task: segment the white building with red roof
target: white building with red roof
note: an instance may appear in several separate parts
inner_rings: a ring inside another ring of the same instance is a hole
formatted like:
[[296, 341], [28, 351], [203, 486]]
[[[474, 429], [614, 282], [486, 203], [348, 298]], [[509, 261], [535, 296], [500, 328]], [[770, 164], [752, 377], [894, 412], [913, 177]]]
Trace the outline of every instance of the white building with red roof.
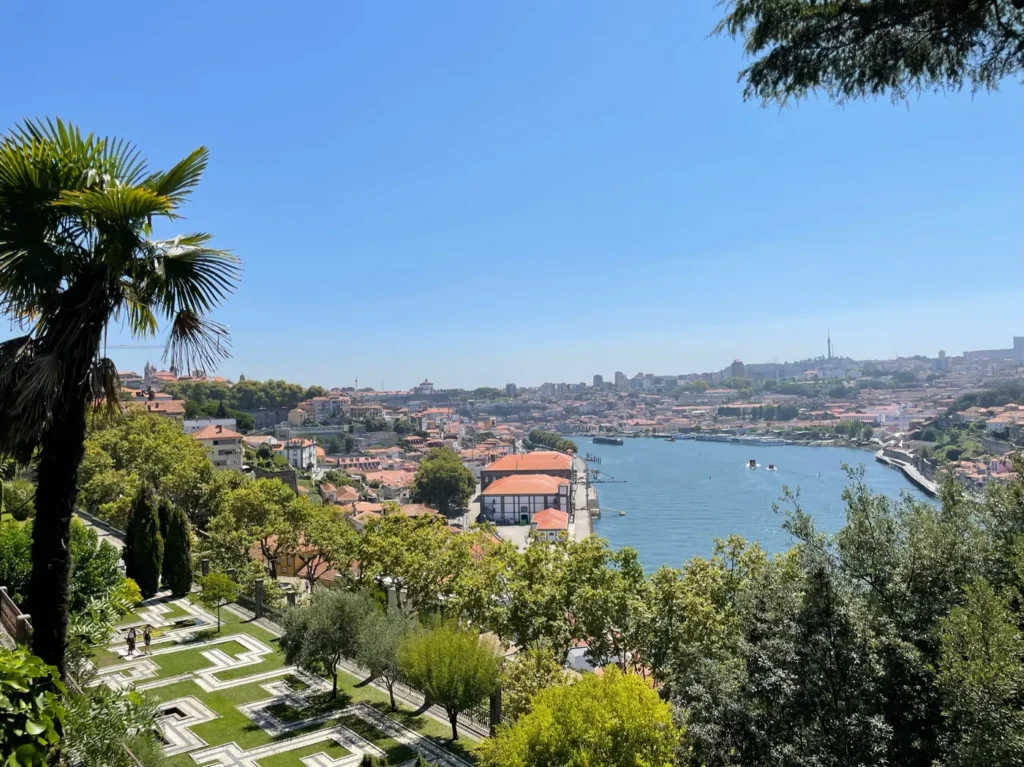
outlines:
[[569, 479], [542, 474], [522, 474], [504, 477], [493, 481], [479, 495], [481, 513], [484, 517], [498, 524], [528, 524], [532, 522], [534, 515], [547, 509], [570, 510]]
[[221, 425], [215, 425], [211, 424], [199, 430], [192, 432], [192, 437], [203, 445], [210, 456], [212, 463], [216, 468], [241, 471], [243, 454], [242, 441], [242, 435]]

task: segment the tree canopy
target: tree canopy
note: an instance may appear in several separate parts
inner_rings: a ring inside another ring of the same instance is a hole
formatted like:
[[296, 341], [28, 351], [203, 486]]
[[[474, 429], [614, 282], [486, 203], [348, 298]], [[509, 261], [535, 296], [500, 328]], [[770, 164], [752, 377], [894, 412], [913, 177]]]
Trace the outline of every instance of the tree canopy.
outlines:
[[476, 488], [474, 473], [464, 466], [458, 454], [448, 448], [435, 448], [422, 458], [416, 470], [412, 491], [415, 501], [433, 505], [443, 513], [447, 513], [451, 509], [464, 508], [469, 502]]
[[723, 0], [727, 13], [715, 31], [743, 39], [745, 52], [754, 61], [740, 72], [745, 97], [784, 104], [819, 89], [838, 102], [886, 93], [900, 100], [914, 91], [958, 89], [966, 85], [975, 90], [995, 88], [1004, 77], [1017, 75], [1024, 67], [1024, 4], [1017, 0], [938, 2], [931, 0], [868, 0], [861, 2], [802, 0]]
[[447, 712], [452, 729], [452, 740], [458, 740], [458, 714], [478, 704], [492, 694], [498, 688], [501, 658], [497, 651], [474, 630], [463, 628], [451, 623], [445, 623], [430, 629], [422, 629], [409, 635], [399, 648], [399, 662], [403, 673], [410, 682]]
[[500, 727], [495, 737], [481, 744], [481, 764], [485, 767], [556, 767], [560, 765], [600, 765], [604, 767], [672, 767], [681, 744], [681, 730], [674, 724], [672, 708], [637, 675], [621, 673], [616, 667], [607, 667], [601, 677], [589, 673], [573, 685], [549, 687], [534, 697], [531, 710], [513, 724]]

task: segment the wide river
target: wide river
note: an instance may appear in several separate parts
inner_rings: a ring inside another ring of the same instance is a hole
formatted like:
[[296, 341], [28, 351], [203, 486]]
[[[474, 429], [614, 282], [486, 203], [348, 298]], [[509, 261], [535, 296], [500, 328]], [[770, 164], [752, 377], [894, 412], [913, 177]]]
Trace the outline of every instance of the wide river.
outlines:
[[[756, 541], [773, 553], [790, 547], [793, 538], [781, 528], [782, 515], [774, 512], [771, 505], [781, 497], [784, 485], [799, 490], [802, 509], [811, 514], [819, 528], [834, 533], [845, 522], [845, 507], [840, 494], [848, 483], [841, 464], [864, 465], [869, 489], [895, 497], [905, 490], [917, 499], [928, 499], [900, 473], [875, 461], [872, 452], [847, 448], [784, 446], [756, 446], [687, 440], [672, 442], [649, 438], [625, 439], [622, 446], [595, 444], [583, 436], [574, 438], [582, 456], [590, 453], [602, 457], [602, 463], [590, 465], [622, 483], [607, 482], [596, 485], [603, 516], [594, 521], [594, 532], [616, 548], [631, 546], [638, 550], [643, 565], [650, 571], [664, 564], [677, 567], [694, 555], [709, 556], [715, 538], [735, 533]], [[746, 467], [751, 457], [761, 466], [754, 471]], [[776, 471], [765, 470], [769, 463], [775, 463]]]

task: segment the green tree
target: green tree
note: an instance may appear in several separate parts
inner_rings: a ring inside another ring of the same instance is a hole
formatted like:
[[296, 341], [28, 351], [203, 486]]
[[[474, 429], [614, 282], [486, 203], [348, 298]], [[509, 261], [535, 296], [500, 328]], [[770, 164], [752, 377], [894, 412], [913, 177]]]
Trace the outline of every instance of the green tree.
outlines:
[[683, 735], [674, 722], [671, 707], [637, 675], [622, 673], [612, 665], [605, 670], [603, 676], [586, 675], [576, 684], [545, 689], [534, 698], [531, 711], [512, 724], [501, 726], [495, 737], [482, 743], [480, 752], [482, 767], [549, 767], [572, 764], [600, 765], [604, 767], [672, 767]]
[[126, 569], [126, 575], [137, 583], [144, 597], [151, 597], [158, 592], [164, 552], [164, 543], [161, 535], [156, 501], [152, 489], [144, 485], [137, 494], [127, 528], [123, 553]]
[[313, 673], [330, 675], [332, 682], [332, 698], [336, 697], [338, 666], [342, 658], [356, 658], [360, 629], [367, 616], [379, 609], [371, 597], [362, 592], [351, 592], [329, 589], [320, 589], [315, 592], [307, 603], [286, 613], [280, 645], [287, 663], [296, 665]]
[[180, 369], [213, 368], [226, 349], [226, 329], [206, 317], [235, 286], [240, 272], [236, 258], [211, 247], [209, 234], [187, 234], [165, 241], [152, 239], [154, 219], [174, 219], [207, 166], [207, 150], [199, 148], [169, 170], [150, 172], [130, 143], [99, 138], [60, 122], [25, 121], [0, 139], [0, 307], [24, 333], [0, 345], [0, 452], [26, 462], [38, 450], [37, 512], [47, 535], [34, 536], [31, 596], [35, 651], [63, 671], [70, 571], [69, 528], [78, 488], [78, 470], [82, 460], [88, 405], [100, 397], [118, 408], [117, 367], [101, 355], [101, 342], [111, 320], [124, 321], [137, 338], [156, 334], [161, 316], [170, 331], [166, 357]]
[[0, 526], [0, 583], [8, 588], [9, 595], [18, 605], [23, 604], [26, 597], [31, 573], [31, 551], [32, 541], [30, 525], [20, 525], [3, 522]]
[[433, 505], [446, 515], [452, 508], [465, 508], [476, 489], [476, 482], [473, 473], [463, 465], [461, 459], [454, 451], [444, 448], [434, 448], [421, 460], [415, 474], [412, 492], [416, 501]]
[[744, 39], [746, 54], [755, 60], [740, 73], [745, 97], [783, 104], [819, 89], [837, 102], [889, 93], [895, 98], [906, 98], [912, 91], [958, 89], [969, 83], [975, 89], [993, 89], [1003, 78], [1018, 73], [1024, 65], [1024, 6], [1017, 1], [982, 3], [936, 3], [929, 0], [894, 0], [890, 2], [818, 3], [813, 0], [727, 0], [727, 14], [715, 31]]
[[530, 712], [534, 698], [543, 690], [570, 683], [568, 674], [555, 658], [551, 651], [543, 647], [523, 649], [514, 659], [508, 662], [503, 670], [501, 679], [502, 697], [502, 713], [506, 722], [513, 722]]
[[398, 711], [394, 695], [394, 685], [402, 678], [398, 655], [401, 644], [413, 629], [414, 623], [410, 618], [399, 611], [387, 610], [368, 612], [360, 624], [356, 645], [356, 656], [360, 663], [368, 669], [372, 677], [381, 679], [389, 693], [391, 711]]
[[348, 566], [356, 556], [359, 545], [359, 535], [351, 525], [347, 516], [337, 507], [329, 506], [315, 507], [308, 499], [302, 498], [309, 506], [308, 512], [301, 515], [296, 536], [299, 542], [294, 549], [294, 556], [300, 561], [302, 570], [311, 591], [321, 575], [334, 568], [338, 568], [338, 573], [345, 577], [348, 571]]
[[176, 507], [170, 507], [168, 514], [167, 529], [165, 541], [163, 575], [165, 588], [169, 588], [175, 597], [187, 596], [191, 590], [193, 580], [191, 546], [191, 534], [189, 522], [184, 512]]
[[341, 453], [343, 449], [343, 445], [341, 439], [336, 435], [332, 435], [327, 441], [325, 448], [326, 453], [332, 455], [336, 455]]
[[999, 595], [985, 580], [977, 580], [966, 589], [966, 604], [953, 608], [941, 624], [940, 635], [941, 654], [937, 682], [942, 694], [942, 706], [947, 725], [943, 738], [946, 753], [942, 763], [947, 767], [969, 767], [973, 765], [1019, 764], [1024, 753], [1024, 711], [1021, 706], [1021, 697], [1024, 692], [1024, 638], [1018, 625], [1019, 616], [1011, 607], [1009, 599]]
[[100, 541], [96, 532], [77, 519], [73, 519], [70, 532], [71, 557], [72, 561], [70, 603], [71, 612], [81, 612], [92, 600], [105, 598], [121, 584], [123, 577], [119, 569], [120, 552], [108, 540]]
[[356, 440], [350, 435], [345, 437], [344, 442], [344, 450], [345, 454], [350, 454], [356, 446]]
[[289, 487], [278, 479], [256, 479], [226, 493], [222, 500], [222, 514], [230, 515], [236, 529], [242, 532], [248, 544], [257, 543], [264, 560], [268, 565], [271, 579], [276, 579], [278, 555], [294, 549], [296, 532], [288, 514], [292, 511], [299, 511], [304, 507], [300, 504], [294, 504], [296, 497]]
[[56, 668], [47, 664], [24, 648], [10, 650], [0, 647], [0, 752], [5, 758], [4, 764], [13, 767], [42, 767], [47, 764], [50, 751], [59, 741], [61, 728], [66, 712], [61, 699], [65, 691]]
[[446, 711], [452, 728], [452, 740], [458, 740], [458, 714], [478, 704], [498, 689], [501, 659], [495, 648], [488, 643], [475, 631], [463, 628], [451, 623], [445, 623], [434, 628], [417, 631], [409, 635], [399, 648], [399, 662], [403, 675], [409, 682]]
[[159, 715], [158, 704], [144, 693], [135, 690], [115, 691], [102, 684], [71, 693], [66, 700], [67, 709], [61, 750], [77, 764], [110, 767], [138, 767], [140, 762], [145, 767], [156, 767], [163, 763], [161, 744], [157, 740], [154, 722]]
[[221, 606], [236, 600], [238, 593], [238, 586], [225, 572], [211, 572], [209, 575], [200, 579], [200, 592], [197, 600], [204, 606], [210, 609], [216, 609], [218, 622], [218, 633], [221, 627], [220, 610]]
[[35, 498], [36, 490], [33, 484], [23, 479], [16, 478], [0, 482], [0, 490], [2, 490], [2, 502], [0, 502], [0, 508], [16, 520], [23, 521], [35, 515]]

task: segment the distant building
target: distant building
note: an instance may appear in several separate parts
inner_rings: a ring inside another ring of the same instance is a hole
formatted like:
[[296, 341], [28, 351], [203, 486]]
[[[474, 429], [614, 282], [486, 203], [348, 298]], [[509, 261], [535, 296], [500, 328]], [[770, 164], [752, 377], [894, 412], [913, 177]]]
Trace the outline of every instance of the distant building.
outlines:
[[599, 374], [595, 374], [593, 377], [593, 387], [596, 389], [600, 389], [603, 385], [604, 381], [603, 376]]
[[288, 462], [293, 468], [300, 469], [305, 469], [311, 465], [316, 468], [317, 462], [316, 444], [310, 440], [306, 439], [297, 438], [287, 440], [284, 446], [283, 453]]
[[735, 378], [746, 378], [745, 365], [741, 360], [737, 359], [730, 365], [730, 377]]
[[615, 371], [615, 390], [622, 392], [629, 390], [629, 380], [627, 376], [620, 371]]
[[496, 523], [511, 524], [527, 524], [532, 522], [534, 515], [547, 509], [569, 510], [569, 480], [541, 474], [525, 474], [504, 477], [493, 482], [480, 493], [480, 508], [484, 517]]
[[985, 361], [994, 362], [1007, 360], [1011, 360], [1019, 364], [1024, 364], [1024, 336], [1015, 336], [1013, 339], [1013, 348], [1007, 349], [966, 351], [963, 354], [965, 362], [974, 362]]
[[417, 395], [425, 396], [434, 394], [434, 386], [427, 378], [422, 383], [415, 387], [413, 391]]
[[557, 509], [546, 509], [534, 514], [531, 520], [531, 528], [543, 538], [551, 542], [556, 541], [560, 533], [567, 532], [568, 528], [568, 512]]
[[221, 425], [210, 424], [192, 433], [192, 437], [203, 445], [210, 457], [213, 464], [216, 468], [238, 471], [242, 469], [242, 435]]
[[507, 397], [516, 398], [518, 393], [517, 385], [514, 383], [507, 383], [505, 386], [505, 391]]
[[193, 433], [207, 426], [220, 426], [233, 431], [237, 429], [237, 423], [235, 418], [225, 418], [221, 419], [215, 418], [201, 418], [197, 419], [183, 420], [183, 431], [186, 433]]
[[154, 399], [150, 400], [146, 400], [143, 404], [148, 411], [166, 418], [182, 421], [185, 413], [185, 402], [181, 400], [165, 399]]
[[569, 455], [554, 451], [538, 451], [529, 453], [508, 455], [481, 469], [480, 479], [482, 489], [487, 489], [490, 484], [502, 478], [518, 475], [533, 475], [542, 474], [569, 480], [572, 475], [572, 460]]

